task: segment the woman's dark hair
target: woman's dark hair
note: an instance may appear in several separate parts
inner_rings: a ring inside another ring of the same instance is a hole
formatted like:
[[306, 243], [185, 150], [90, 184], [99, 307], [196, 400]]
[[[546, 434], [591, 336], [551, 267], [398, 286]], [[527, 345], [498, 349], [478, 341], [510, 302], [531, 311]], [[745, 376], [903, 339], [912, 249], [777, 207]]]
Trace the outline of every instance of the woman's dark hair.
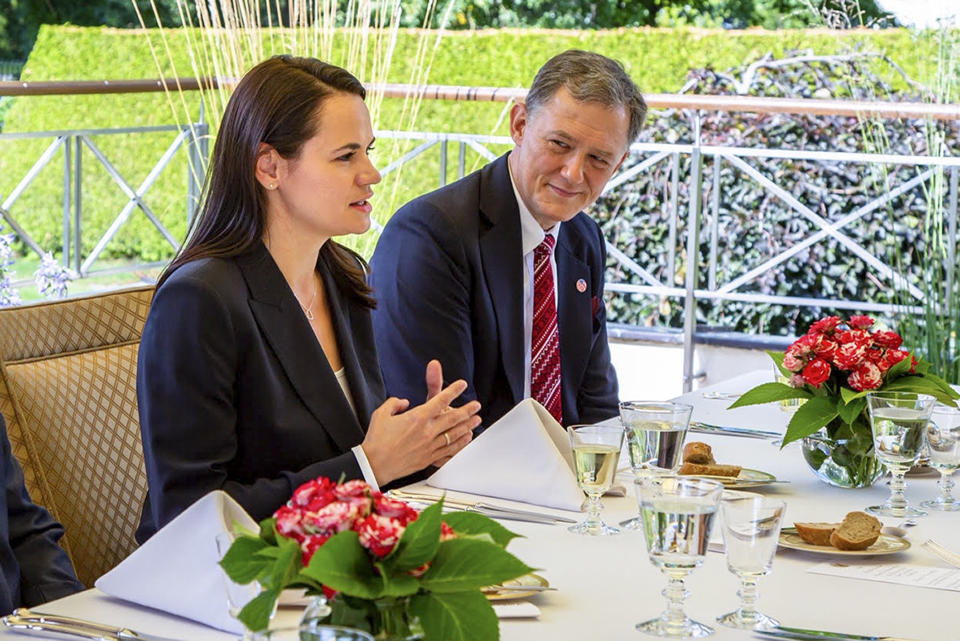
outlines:
[[[323, 102], [337, 92], [346, 92], [365, 98], [365, 90], [358, 79], [342, 68], [311, 58], [280, 55], [261, 62], [244, 75], [229, 100], [217, 135], [201, 210], [184, 245], [159, 278], [158, 287], [178, 268], [191, 261], [208, 257], [231, 257], [243, 254], [261, 240], [265, 225], [266, 203], [265, 190], [255, 178], [255, 166], [260, 143], [269, 144], [282, 158], [293, 159], [298, 157], [303, 145], [318, 131]], [[370, 308], [376, 305], [365, 277], [366, 263], [358, 254], [330, 239], [320, 249], [317, 264], [329, 270], [342, 290]]]

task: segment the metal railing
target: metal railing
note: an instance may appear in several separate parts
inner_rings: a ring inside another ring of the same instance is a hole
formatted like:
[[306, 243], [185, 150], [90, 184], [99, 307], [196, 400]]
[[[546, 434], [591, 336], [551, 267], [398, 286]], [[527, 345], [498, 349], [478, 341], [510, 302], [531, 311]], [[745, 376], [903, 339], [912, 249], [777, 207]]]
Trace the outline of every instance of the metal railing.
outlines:
[[[667, 166], [669, 225], [667, 269], [659, 278], [654, 267], [641, 265], [608, 240], [607, 253], [642, 284], [610, 281], [606, 289], [619, 294], [656, 296], [683, 299], [684, 390], [692, 386], [696, 303], [702, 299], [785, 305], [818, 306], [865, 311], [892, 312], [893, 306], [866, 301], [784, 296], [744, 291], [747, 285], [817, 243], [831, 238], [861, 260], [879, 276], [899, 283], [921, 304], [924, 293], [903, 279], [885, 257], [875, 255], [845, 232], [851, 225], [905, 193], [921, 187], [939, 167], [948, 171], [947, 217], [950, 237], [956, 238], [959, 158], [711, 146], [700, 143], [701, 110], [772, 112], [960, 120], [960, 105], [935, 105], [912, 103], [863, 103], [829, 100], [801, 100], [718, 96], [647, 96], [650, 108], [684, 108], [692, 121], [693, 142], [684, 144], [638, 143], [631, 147], [631, 161], [606, 185], [605, 194], [663, 163]], [[0, 206], [0, 214], [30, 248], [41, 249], [17, 223], [10, 209], [39, 170], [63, 148], [63, 253], [81, 275], [92, 275], [91, 267], [137, 207], [174, 248], [178, 243], [145, 203], [146, 193], [181, 148], [185, 147], [190, 176], [185, 216], [192, 217], [202, 182], [203, 160], [208, 157], [208, 132], [201, 113], [200, 121], [189, 126], [4, 134], [0, 138], [47, 137], [53, 141]], [[752, 181], [812, 225], [808, 236], [724, 281], [718, 274], [720, 251], [718, 230], [720, 171], [725, 165], [734, 169], [745, 179]], [[761, 161], [778, 159], [828, 163], [874, 164], [923, 168], [915, 177], [888, 189], [835, 222], [822, 216], [754, 166]], [[439, 186], [449, 181], [448, 149], [457, 146], [455, 178], [465, 175], [468, 150], [489, 161], [499, 155], [489, 147], [513, 144], [509, 137], [451, 133], [377, 131], [379, 138], [405, 139], [417, 144], [381, 169], [385, 176], [423, 157], [432, 150], [439, 153]], [[80, 256], [82, 223], [81, 154], [84, 148], [94, 155], [129, 199], [84, 261]], [[176, 135], [149, 175], [134, 189], [91, 140], [93, 135], [127, 135], [163, 131]], [[394, 85], [377, 87], [389, 96], [402, 97], [415, 93], [435, 98], [502, 101], [522, 97], [523, 90], [451, 87], [407, 87]], [[134, 91], [162, 91], [174, 85], [172, 80], [70, 83], [70, 89], [83, 93], [104, 93]], [[683, 244], [687, 257], [700, 256], [700, 223], [707, 221], [709, 242], [707, 261], [687, 260], [682, 288], [674, 284], [677, 251]], [[60, 89], [31, 83], [0, 83], [0, 95], [68, 92], [61, 84]], [[686, 212], [679, 199], [681, 159], [688, 159]], [[214, 81], [176, 81], [183, 90], [214, 85]], [[704, 204], [703, 180], [712, 181], [712, 200]], [[706, 287], [701, 286], [700, 271], [707, 269]], [[685, 238], [679, 238], [679, 227], [685, 220]], [[709, 176], [704, 171], [708, 159], [713, 169]]]

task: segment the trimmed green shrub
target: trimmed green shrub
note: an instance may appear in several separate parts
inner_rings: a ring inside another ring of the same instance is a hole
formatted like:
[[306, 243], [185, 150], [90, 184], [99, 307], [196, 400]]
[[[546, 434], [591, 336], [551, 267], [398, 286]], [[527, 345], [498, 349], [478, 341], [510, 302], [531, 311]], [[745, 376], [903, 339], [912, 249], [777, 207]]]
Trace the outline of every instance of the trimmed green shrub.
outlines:
[[[936, 45], [930, 37], [915, 38], [906, 30], [804, 31], [729, 31], [684, 29], [672, 30], [644, 28], [603, 31], [483, 31], [447, 33], [441, 40], [427, 82], [438, 84], [525, 87], [546, 58], [571, 47], [595, 50], [621, 60], [645, 93], [675, 92], [681, 88], [690, 69], [731, 67], [769, 52], [776, 56], [789, 49], [805, 48], [825, 54], [857, 47], [884, 52], [899, 63], [909, 75], [922, 77]], [[173, 62], [163, 57], [159, 74], [150, 46], [151, 42], [164, 57], [164, 45], [156, 31], [44, 26], [23, 72], [23, 81], [140, 78], [191, 74], [185, 34], [181, 29], [164, 31]], [[7, 114], [4, 132], [142, 126], [175, 123], [182, 108], [172, 109], [164, 94], [120, 94], [116, 95], [17, 98]], [[12, 208], [12, 214], [45, 249], [59, 251], [62, 231], [62, 156], [56, 156]], [[507, 135], [505, 104], [423, 101], [415, 130]], [[123, 207], [127, 199], [89, 152], [84, 152], [83, 246], [87, 253]], [[173, 139], [173, 133], [129, 136], [96, 136], [93, 140], [135, 189]], [[398, 174], [388, 176], [378, 189], [375, 216], [384, 221], [401, 203], [438, 185], [439, 155], [434, 148]], [[186, 158], [183, 150], [144, 199], [174, 235], [182, 239], [186, 229]], [[106, 256], [162, 260], [170, 257], [173, 250], [137, 209], [108, 248]], [[8, 194], [50, 142], [46, 140], [0, 140], [0, 194]], [[407, 82], [420, 32], [400, 32], [389, 81]], [[401, 100], [385, 100], [376, 128], [396, 128], [402, 107]], [[381, 141], [376, 159], [381, 168], [413, 145], [394, 146]], [[376, 233], [348, 241], [369, 255]], [[194, 118], [199, 112], [199, 95], [187, 93], [183, 99]], [[447, 149], [450, 180], [457, 166], [457, 146]], [[904, 79], [886, 68], [887, 80], [895, 88], [904, 88]], [[484, 163], [475, 152], [467, 151], [467, 171]], [[508, 147], [493, 148], [498, 154]]]

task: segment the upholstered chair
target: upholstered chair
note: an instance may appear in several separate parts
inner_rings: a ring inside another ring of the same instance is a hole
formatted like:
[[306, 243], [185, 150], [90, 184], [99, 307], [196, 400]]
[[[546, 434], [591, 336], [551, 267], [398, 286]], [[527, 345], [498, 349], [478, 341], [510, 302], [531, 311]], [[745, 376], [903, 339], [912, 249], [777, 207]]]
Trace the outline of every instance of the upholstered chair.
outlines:
[[24, 469], [27, 487], [34, 501], [45, 506], [67, 531], [62, 541], [82, 582], [88, 586], [136, 548], [134, 535], [146, 489], [146, 482], [136, 400], [136, 370], [139, 341], [153, 294], [152, 286], [0, 310], [0, 409], [6, 420], [13, 450]]

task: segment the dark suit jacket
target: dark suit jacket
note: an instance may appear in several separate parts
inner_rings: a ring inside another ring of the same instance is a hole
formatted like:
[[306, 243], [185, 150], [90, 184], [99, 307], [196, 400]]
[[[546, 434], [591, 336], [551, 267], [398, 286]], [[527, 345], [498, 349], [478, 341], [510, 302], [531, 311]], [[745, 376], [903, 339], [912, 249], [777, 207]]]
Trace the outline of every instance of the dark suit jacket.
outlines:
[[25, 487], [22, 469], [12, 454], [5, 423], [0, 415], [0, 474], [3, 478], [3, 493], [0, 497], [0, 568], [3, 580], [0, 584], [0, 615], [8, 614], [18, 607], [38, 605], [83, 590], [83, 586], [78, 580], [67, 555], [58, 543], [64, 532], [63, 527], [43, 508], [32, 502]]
[[[506, 155], [471, 175], [405, 205], [388, 221], [372, 259], [372, 282], [379, 305], [374, 314], [374, 330], [387, 393], [421, 403], [425, 397], [424, 366], [432, 357], [441, 360], [447, 382], [463, 377], [469, 384], [463, 400], [480, 400], [484, 426], [492, 424], [523, 398], [524, 367], [522, 246], [519, 212], [508, 172]], [[561, 226], [556, 251], [563, 423], [595, 422], [618, 414], [618, 387], [609, 352], [603, 301], [605, 246], [598, 225], [582, 212]], [[582, 293], [576, 286], [581, 279], [587, 286]]]
[[321, 269], [344, 367], [357, 411], [354, 415], [318, 342], [289, 286], [265, 247], [259, 243], [254, 250], [233, 259], [198, 259], [176, 270], [156, 292], [140, 343], [137, 390], [149, 490], [136, 538], [142, 542], [203, 495], [218, 488], [228, 492], [258, 521], [287, 501], [296, 487], [316, 476], [362, 478], [361, 470], [350, 448], [361, 443], [372, 412], [385, 398], [373, 341], [369, 310], [340, 291], [331, 276]]

